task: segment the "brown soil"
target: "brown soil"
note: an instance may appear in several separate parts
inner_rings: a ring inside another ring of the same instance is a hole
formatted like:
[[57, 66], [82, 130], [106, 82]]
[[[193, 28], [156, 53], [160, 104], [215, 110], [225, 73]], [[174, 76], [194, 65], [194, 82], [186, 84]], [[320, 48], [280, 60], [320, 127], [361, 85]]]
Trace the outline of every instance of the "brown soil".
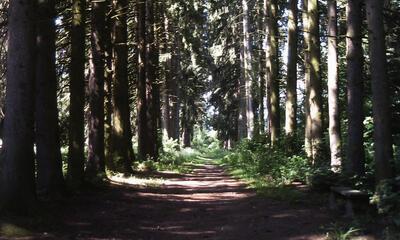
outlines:
[[[66, 201], [62, 207], [49, 207], [50, 211], [42, 222], [25, 220], [25, 227], [33, 233], [28, 239], [109, 239], [176, 240], [214, 239], [229, 240], [258, 239], [266, 240], [289, 239], [293, 240], [308, 239], [324, 239], [326, 232], [320, 226], [327, 225], [332, 221], [325, 210], [302, 204], [291, 204], [267, 199], [257, 196], [253, 190], [247, 188], [245, 184], [227, 175], [222, 168], [211, 164], [197, 165], [191, 174], [177, 174], [161, 173], [157, 175], [165, 180], [164, 184], [150, 188], [115, 183], [103, 190], [84, 194]], [[15, 225], [21, 226], [21, 222], [16, 221]]]

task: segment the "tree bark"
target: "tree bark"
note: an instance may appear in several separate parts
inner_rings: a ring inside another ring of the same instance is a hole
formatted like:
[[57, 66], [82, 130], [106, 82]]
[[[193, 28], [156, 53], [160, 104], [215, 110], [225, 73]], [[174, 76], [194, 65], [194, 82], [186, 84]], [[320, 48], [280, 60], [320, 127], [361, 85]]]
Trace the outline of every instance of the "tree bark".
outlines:
[[297, 4], [297, 0], [290, 0], [289, 9], [289, 18], [288, 24], [289, 28], [288, 39], [288, 64], [287, 75], [286, 98], [286, 117], [285, 128], [286, 138], [288, 139], [288, 143], [292, 145], [294, 139], [296, 134], [297, 124], [297, 64], [298, 56], [297, 58], [298, 36], [298, 21], [297, 17], [298, 13]]
[[[191, 109], [190, 102], [188, 99], [185, 99], [185, 106], [183, 107], [182, 116], [182, 130], [183, 132], [182, 137], [183, 145], [186, 149], [187, 148], [191, 147], [192, 133], [191, 117], [191, 112], [190, 107]], [[186, 98], [188, 97], [187, 95]]]
[[271, 142], [272, 146], [276, 145], [279, 139], [280, 131], [280, 109], [279, 90], [278, 67], [278, 38], [277, 15], [277, 7], [276, 0], [266, 0], [267, 7], [266, 5], [267, 37], [267, 54], [266, 61], [267, 67], [266, 71], [267, 79], [267, 83], [269, 86], [269, 96], [271, 107], [269, 114], [270, 118], [270, 128]]
[[182, 45], [182, 41], [181, 36], [178, 35], [173, 38], [175, 38], [172, 50], [172, 70], [174, 74], [171, 78], [171, 83], [170, 87], [171, 87], [170, 101], [171, 107], [170, 130], [171, 138], [175, 140], [180, 141], [180, 109], [181, 99], [180, 82], [182, 78], [181, 58], [179, 50]]
[[369, 38], [369, 48], [371, 63], [371, 77], [373, 106], [374, 128], [374, 146], [375, 150], [374, 155], [376, 166], [376, 179], [378, 183], [383, 180], [393, 177], [393, 149], [392, 145], [393, 143], [391, 129], [391, 106], [389, 86], [389, 80], [387, 76], [386, 66], [387, 62], [386, 56], [385, 37], [383, 19], [383, 6], [384, 2], [380, 0], [366, 0], [367, 19]]
[[310, 82], [310, 73], [311, 75], [310, 68], [310, 43], [311, 39], [310, 38], [309, 25], [308, 0], [303, 0], [303, 12], [302, 16], [303, 20], [304, 44], [304, 70], [305, 68], [304, 76], [305, 98], [304, 102], [305, 116], [305, 151], [308, 158], [312, 160], [312, 138], [311, 132], [312, 125], [311, 127], [312, 120], [311, 122], [310, 107], [310, 101], [309, 101], [311, 89]]
[[127, 173], [132, 173], [132, 168], [131, 167], [133, 159], [130, 153], [132, 151], [131, 126], [130, 117], [128, 73], [128, 37], [127, 24], [128, 0], [118, 0], [113, 2], [114, 13], [113, 22], [113, 73], [113, 118], [112, 122], [113, 142], [113, 159], [117, 164], [117, 170]]
[[347, 51], [346, 55], [347, 63], [347, 74], [348, 90], [347, 94], [348, 98], [348, 136], [347, 155], [347, 162], [344, 167], [348, 175], [363, 175], [365, 171], [365, 157], [363, 135], [364, 128], [363, 93], [364, 88], [363, 73], [363, 62], [362, 35], [362, 0], [349, 0], [346, 7], [347, 17], [347, 34], [346, 39]]
[[37, 51], [36, 64], [36, 75], [35, 122], [36, 130], [35, 134], [36, 145], [37, 175], [37, 186], [39, 193], [42, 197], [54, 197], [61, 194], [65, 190], [64, 180], [62, 170], [62, 161], [60, 149], [59, 128], [58, 116], [57, 97], [56, 54], [56, 34], [55, 21], [56, 13], [54, 0], [48, 0], [44, 1], [38, 1], [38, 6], [36, 26], [36, 47]]
[[6, 210], [23, 213], [30, 210], [34, 205], [36, 199], [35, 186], [35, 176], [34, 153], [33, 149], [34, 141], [34, 113], [35, 65], [35, 23], [34, 14], [36, 13], [35, 2], [30, 0], [22, 0], [18, 1], [11, 1], [9, 10], [8, 37], [7, 79], [5, 108], [6, 114], [4, 122], [4, 132], [3, 155], [1, 163], [0, 202], [0, 207]]
[[328, 3], [328, 91], [329, 113], [329, 134], [330, 146], [331, 158], [330, 163], [333, 170], [337, 170], [340, 169], [342, 160], [341, 153], [340, 119], [339, 98], [338, 71], [338, 62], [337, 39], [337, 5], [336, 0], [329, 0]]
[[153, 136], [155, 143], [154, 148], [155, 158], [157, 161], [159, 157], [159, 153], [162, 148], [162, 137], [161, 133], [162, 129], [161, 108], [161, 91], [160, 56], [161, 43], [162, 39], [161, 36], [160, 27], [163, 23], [161, 13], [162, 15], [162, 9], [160, 1], [153, 1], [153, 14], [154, 16], [152, 28], [154, 38], [153, 45], [152, 56], [154, 69], [154, 80], [152, 86], [152, 97], [153, 101], [152, 104], [153, 108], [152, 121], [154, 123]]
[[248, 134], [247, 133], [248, 129], [247, 128], [247, 117], [246, 98], [247, 100], [245, 81], [244, 59], [244, 49], [243, 44], [240, 48], [240, 69], [241, 67], [240, 73], [240, 77], [238, 81], [239, 83], [238, 93], [239, 99], [239, 105], [238, 126], [238, 136], [239, 140], [243, 140], [243, 139], [247, 138]]
[[162, 12], [164, 21], [161, 23], [162, 28], [163, 38], [161, 50], [161, 54], [169, 55], [165, 61], [163, 65], [164, 75], [164, 79], [161, 92], [162, 104], [162, 129], [163, 137], [172, 138], [171, 128], [170, 130], [171, 109], [170, 105], [171, 103], [170, 98], [171, 100], [171, 89], [172, 67], [172, 48], [170, 43], [172, 39], [172, 35], [170, 32], [170, 19], [165, 9], [169, 6], [163, 2], [162, 5]]
[[155, 19], [155, 0], [147, 0], [146, 4], [146, 26], [147, 30], [146, 41], [146, 89], [147, 113], [146, 111], [147, 119], [146, 123], [148, 131], [148, 142], [146, 143], [147, 149], [146, 153], [150, 158], [154, 160], [158, 160], [158, 150], [157, 146], [158, 126], [157, 118], [158, 110], [156, 105], [159, 97], [157, 80], [158, 66], [158, 51], [156, 46]]
[[91, 36], [91, 65], [88, 90], [89, 94], [89, 106], [90, 110], [89, 119], [89, 156], [86, 168], [86, 175], [89, 181], [97, 181], [102, 179], [105, 175], [105, 157], [104, 134], [104, 92], [105, 70], [105, 62], [106, 20], [106, 10], [108, 5], [108, 1], [93, 1], [92, 6], [91, 25], [92, 23]]
[[138, 145], [139, 157], [144, 160], [147, 156], [148, 151], [147, 151], [149, 139], [148, 135], [150, 130], [147, 125], [147, 98], [146, 75], [146, 68], [147, 64], [146, 51], [146, 0], [137, 0], [138, 14], [138, 29], [137, 33], [138, 43], [138, 85], [137, 83], [138, 91], [138, 130]]
[[264, 37], [262, 33], [265, 27], [264, 24], [264, 17], [263, 13], [264, 9], [263, 5], [263, 1], [259, 1], [257, 5], [257, 31], [259, 32], [258, 43], [258, 52], [259, 50], [258, 57], [258, 72], [259, 86], [258, 97], [259, 105], [258, 110], [259, 114], [258, 115], [259, 129], [258, 133], [264, 136], [265, 132], [265, 106], [264, 102], [266, 94], [266, 78], [265, 71], [266, 67], [265, 60], [265, 52], [263, 48], [264, 41]]
[[308, 0], [308, 4], [307, 7], [308, 11], [309, 39], [309, 54], [310, 54], [308, 63], [310, 71], [310, 75], [309, 86], [310, 89], [307, 100], [309, 103], [310, 108], [311, 126], [312, 161], [313, 163], [318, 164], [320, 163], [322, 155], [322, 146], [323, 128], [322, 119], [323, 121], [322, 112], [322, 90], [320, 72], [320, 46], [319, 21], [318, 0]]
[[114, 9], [111, 8], [106, 14], [105, 18], [106, 27], [105, 25], [104, 42], [105, 53], [104, 88], [104, 105], [105, 115], [104, 128], [105, 156], [105, 160], [106, 166], [111, 169], [115, 169], [115, 162], [113, 158], [113, 139], [114, 141], [113, 132], [113, 79], [114, 75], [113, 70], [113, 57], [112, 34]]
[[70, 33], [71, 37], [71, 51], [70, 74], [70, 113], [68, 137], [69, 141], [68, 166], [68, 172], [67, 176], [68, 184], [73, 188], [79, 188], [83, 181], [85, 156], [84, 149], [85, 144], [84, 127], [85, 88], [85, 67], [86, 53], [85, 49], [86, 21], [86, 0], [73, 0], [72, 7], [72, 24]]
[[248, 0], [242, 0], [243, 16], [243, 59], [245, 89], [246, 109], [246, 116], [247, 138], [249, 139], [253, 138], [254, 132], [254, 115], [253, 108], [252, 87], [253, 83], [254, 79], [253, 79], [252, 56], [252, 42], [250, 34], [250, 20], [249, 11]]

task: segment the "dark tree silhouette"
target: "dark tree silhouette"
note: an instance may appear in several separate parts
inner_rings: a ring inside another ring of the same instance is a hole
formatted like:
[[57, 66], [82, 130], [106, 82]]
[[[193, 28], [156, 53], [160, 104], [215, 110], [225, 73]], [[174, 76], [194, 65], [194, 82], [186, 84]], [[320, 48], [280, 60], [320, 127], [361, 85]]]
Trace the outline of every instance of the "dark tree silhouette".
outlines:
[[35, 13], [36, 11], [34, 2], [29, 0], [10, 1], [8, 28], [9, 39], [7, 65], [7, 92], [5, 105], [6, 113], [4, 125], [4, 150], [1, 165], [0, 200], [0, 205], [4, 208], [8, 210], [21, 212], [30, 210], [36, 201], [35, 184], [34, 151], [33, 152], [34, 136], [34, 114], [35, 66]]

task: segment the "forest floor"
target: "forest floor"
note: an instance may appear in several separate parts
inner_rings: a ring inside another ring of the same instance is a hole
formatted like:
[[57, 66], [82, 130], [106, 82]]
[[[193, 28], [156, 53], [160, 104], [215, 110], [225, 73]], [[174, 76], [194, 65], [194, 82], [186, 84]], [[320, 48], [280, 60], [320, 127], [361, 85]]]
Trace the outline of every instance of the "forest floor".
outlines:
[[308, 239], [326, 239], [327, 228], [333, 222], [333, 218], [325, 208], [316, 206], [312, 204], [297, 203], [273, 200], [256, 194], [255, 190], [249, 189], [245, 183], [233, 178], [221, 167], [215, 164], [210, 160], [204, 160], [203, 164], [196, 164], [192, 165], [193, 172], [186, 174], [178, 174], [166, 172], [140, 175], [130, 180], [122, 181], [117, 178], [113, 178], [110, 185], [99, 190], [84, 193], [67, 200], [63, 203], [56, 206], [47, 206], [44, 214], [34, 219], [25, 219], [1, 217], [0, 222], [0, 239], [7, 239], [20, 237], [20, 239], [125, 239], [148, 240], [186, 240], [206, 239], [239, 240], [245, 239], [254, 240], [270, 240], [289, 239], [293, 240]]

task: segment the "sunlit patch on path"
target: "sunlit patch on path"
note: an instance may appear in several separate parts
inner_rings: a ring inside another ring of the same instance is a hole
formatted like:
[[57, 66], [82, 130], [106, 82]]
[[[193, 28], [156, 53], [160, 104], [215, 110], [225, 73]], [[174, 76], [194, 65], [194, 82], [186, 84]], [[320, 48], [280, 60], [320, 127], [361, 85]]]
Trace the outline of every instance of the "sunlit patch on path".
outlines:
[[154, 173], [149, 176], [138, 176], [130, 178], [124, 178], [120, 176], [111, 177], [111, 186], [103, 191], [87, 193], [69, 201], [63, 210], [54, 213], [55, 217], [59, 222], [55, 221], [51, 229], [33, 229], [47, 234], [42, 234], [43, 239], [53, 238], [58, 239], [115, 239], [160, 240], [194, 240], [198, 239], [237, 240], [249, 239], [253, 240], [282, 239], [325, 239], [326, 230], [320, 228], [331, 221], [323, 210], [316, 208], [269, 200], [258, 196], [242, 182], [229, 176], [221, 167], [213, 164], [212, 160], [203, 159], [205, 163], [193, 165], [193, 171], [188, 174], [180, 174], [169, 172]]
[[264, 199], [257, 196], [253, 190], [247, 188], [246, 184], [229, 176], [221, 167], [214, 165], [212, 161], [203, 158], [204, 164], [193, 165], [193, 171], [188, 174], [178, 174], [169, 172], [157, 173], [153, 176], [145, 177], [138, 176], [133, 178], [113, 177], [113, 191], [109, 190], [101, 195], [102, 202], [92, 196], [87, 197], [88, 204], [84, 210], [77, 204], [77, 211], [85, 214], [70, 214], [66, 223], [70, 229], [69, 234], [75, 233], [72, 237], [79, 239], [107, 239], [111, 238], [120, 239], [166, 240], [195, 239], [241, 239], [324, 239], [325, 233], [319, 226], [330, 221], [323, 211]]

